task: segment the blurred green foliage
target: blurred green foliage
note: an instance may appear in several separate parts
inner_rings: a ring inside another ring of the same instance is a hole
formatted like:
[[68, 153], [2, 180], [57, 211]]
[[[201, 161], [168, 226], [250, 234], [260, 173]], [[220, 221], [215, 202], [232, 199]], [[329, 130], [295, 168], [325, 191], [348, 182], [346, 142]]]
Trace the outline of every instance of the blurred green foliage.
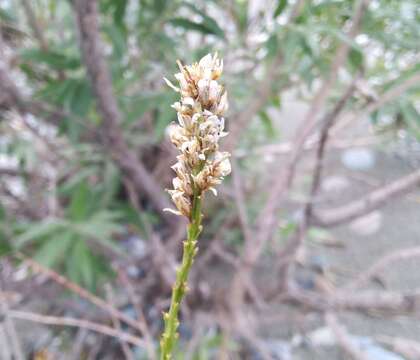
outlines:
[[[241, 147], [246, 148], [282, 139], [276, 121], [269, 110], [282, 107], [282, 90], [293, 89], [307, 102], [307, 92], [314, 89], [317, 80], [328, 75], [333, 55], [342, 42], [350, 43], [351, 49], [344, 69], [348, 77], [360, 70], [379, 94], [398, 85], [405, 78], [419, 71], [418, 56], [420, 49], [420, 8], [417, 0], [393, 0], [373, 1], [364, 14], [359, 36], [353, 41], [345, 35], [355, 2], [351, 0], [332, 0], [304, 1], [301, 13], [293, 23], [284, 25], [295, 2], [284, 0], [273, 1], [271, 7], [250, 10], [250, 2], [246, 0], [219, 1], [139, 0], [100, 0], [100, 25], [115, 93], [124, 117], [124, 135], [134, 150], [155, 147], [162, 142], [167, 125], [176, 118], [170, 106], [176, 99], [174, 92], [163, 85], [162, 76], [170, 77], [176, 70], [175, 59], [190, 62], [210, 51], [219, 51], [226, 61], [225, 81], [229, 90], [232, 122], [236, 113], [247, 105], [264, 71], [279, 54], [285, 59], [277, 77], [271, 84], [273, 95], [250, 126], [250, 132], [242, 138]], [[13, 215], [15, 210], [0, 206], [0, 252], [5, 253], [13, 247], [29, 253], [45, 265], [64, 270], [70, 278], [93, 289], [103, 275], [110, 274], [102, 256], [108, 252], [122, 253], [115, 239], [116, 235], [126, 233], [128, 225], [140, 232], [144, 231], [144, 222], [155, 216], [149, 209], [142, 215], [132, 209], [126, 196], [122, 196], [122, 176], [99, 146], [91, 142], [89, 132], [100, 136], [101, 120], [95, 108], [95, 101], [80, 54], [71, 1], [38, 0], [30, 2], [42, 29], [48, 47], [41, 47], [26, 19], [19, 1], [0, 1], [0, 26], [3, 37], [16, 54], [15, 64], [33, 98], [61, 108], [65, 114], [57, 127], [57, 135], [62, 141], [56, 154], [59, 158], [57, 198], [63, 211], [55, 217], [49, 216], [39, 219]], [[420, 139], [419, 86], [413, 88], [398, 99], [376, 111], [371, 120], [379, 125], [383, 116], [391, 116], [394, 122], [401, 120], [405, 127]], [[16, 159], [22, 169], [34, 169], [44, 165], [32, 143], [16, 134], [8, 134], [0, 145], [0, 153]], [[233, 244], [241, 243], [241, 236], [232, 229], [226, 238]], [[207, 237], [222, 223], [220, 216], [214, 216]], [[251, 215], [258, 213], [259, 199], [255, 199], [248, 209]], [[254, 159], [240, 163], [243, 170], [253, 168]]]

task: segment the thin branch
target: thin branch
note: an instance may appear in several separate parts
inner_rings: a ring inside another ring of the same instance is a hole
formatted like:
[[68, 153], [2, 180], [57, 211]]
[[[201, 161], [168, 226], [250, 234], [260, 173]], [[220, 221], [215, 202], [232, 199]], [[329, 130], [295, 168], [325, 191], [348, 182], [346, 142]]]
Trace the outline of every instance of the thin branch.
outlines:
[[[314, 168], [312, 183], [308, 200], [304, 206], [303, 217], [301, 222], [295, 234], [291, 237], [278, 257], [282, 263], [278, 268], [279, 274], [279, 278], [278, 285], [281, 291], [287, 288], [287, 282], [290, 278], [290, 273], [297, 252], [303, 242], [309, 223], [312, 212], [312, 208], [313, 200], [316, 196], [319, 188], [325, 153], [329, 132], [347, 102], [352, 95], [354, 90], [355, 78], [337, 103], [331, 111], [325, 115], [321, 122], [322, 128], [320, 132], [320, 138], [316, 152], [317, 156]], [[262, 247], [270, 233], [265, 229], [263, 233], [264, 238], [259, 233], [257, 250], [262, 251]]]
[[[6, 296], [4, 296], [2, 301], [0, 301], [0, 313], [4, 319], [4, 329], [9, 338], [11, 351], [13, 352], [13, 358], [16, 360], [24, 360], [25, 358], [17, 331], [16, 330], [15, 325], [12, 319], [11, 313]], [[1, 286], [0, 291], [2, 291], [3, 285], [2, 283]]]
[[92, 322], [87, 320], [68, 317], [63, 317], [47, 316], [35, 313], [14, 310], [10, 310], [9, 313], [12, 318], [40, 323], [49, 325], [66, 326], [83, 328], [115, 338], [119, 339], [121, 341], [137, 346], [144, 347], [145, 345], [143, 340], [135, 336], [115, 329], [108, 326]]
[[137, 318], [139, 322], [139, 326], [141, 326], [143, 335], [145, 342], [146, 350], [150, 359], [153, 360], [155, 359], [155, 355], [154, 347], [153, 338], [151, 333], [145, 316], [140, 303], [139, 296], [135, 292], [134, 288], [127, 276], [124, 269], [118, 269], [118, 276], [121, 281], [124, 285], [126, 290], [129, 298], [136, 312]]
[[355, 360], [369, 360], [369, 357], [359, 349], [357, 348], [356, 344], [352, 341], [351, 337], [348, 333], [346, 328], [338, 322], [336, 315], [331, 313], [326, 313], [325, 318], [326, 322], [333, 332], [335, 336], [338, 343], [345, 352], [350, 355], [351, 358]]
[[408, 90], [413, 87], [414, 87], [420, 83], [420, 73], [415, 73], [414, 75], [406, 79], [400, 84], [392, 88], [380, 95], [378, 99], [374, 102], [370, 103], [360, 110], [356, 111], [354, 115], [345, 120], [334, 128], [332, 131], [334, 134], [351, 124], [353, 124], [359, 119], [364, 118], [370, 115], [375, 111], [379, 109], [385, 105], [397, 99], [402, 95]]
[[369, 114], [377, 110], [387, 103], [397, 98], [406, 91], [414, 86], [418, 86], [420, 82], [420, 73], [416, 73], [415, 75], [407, 79], [400, 84], [392, 88], [380, 96], [378, 100], [368, 105], [364, 111]]
[[401, 354], [405, 359], [410, 360], [420, 360], [420, 342], [411, 339], [407, 339], [399, 337], [393, 337], [382, 335], [378, 335], [380, 336], [375, 336], [375, 340], [380, 343], [390, 348], [394, 352]]
[[289, 300], [294, 301], [316, 311], [351, 311], [362, 312], [375, 311], [380, 312], [386, 315], [420, 313], [420, 291], [416, 291], [408, 293], [404, 293], [387, 291], [372, 291], [368, 290], [356, 292], [351, 292], [343, 291], [331, 296], [327, 296], [311, 291], [307, 291], [297, 287], [294, 283], [288, 287], [287, 296]]
[[[280, 175], [276, 173], [273, 179], [273, 183], [269, 197], [262, 211], [258, 221], [258, 228], [260, 243], [265, 243], [271, 236], [276, 225], [277, 211], [280, 203], [283, 199], [285, 194], [292, 184], [297, 164], [308, 136], [316, 129], [317, 125], [316, 118], [323, 109], [329, 93], [337, 78], [338, 71], [347, 57], [350, 46], [348, 42], [342, 42], [335, 55], [328, 78], [324, 82], [314, 99], [305, 117], [297, 131], [293, 142], [294, 146], [286, 166], [279, 169]], [[358, 31], [365, 7], [367, 6], [369, 0], [360, 0], [356, 3], [351, 28], [348, 34], [349, 39], [354, 38]]]
[[10, 344], [9, 344], [5, 327], [3, 323], [0, 323], [0, 358], [4, 360], [13, 360], [13, 357], [12, 352], [10, 348]]
[[[133, 353], [125, 341], [120, 340], [120, 344], [126, 360], [134, 360], [134, 355]], [[110, 284], [106, 284], [106, 289], [108, 302], [113, 305], [115, 302], [114, 296], [112, 288]], [[116, 330], [116, 331], [121, 332], [121, 323], [117, 317], [113, 316], [112, 317], [112, 321], [113, 325]]]
[[[288, 156], [293, 150], [293, 141], [287, 141], [282, 143], [274, 144], [264, 145], [251, 149], [244, 150], [242, 149], [235, 151], [235, 158], [239, 159], [254, 155], [264, 156], [269, 155]], [[328, 144], [327, 148], [340, 149], [346, 149], [356, 147], [370, 146], [380, 144], [381, 140], [375, 135], [366, 136], [355, 138], [349, 138], [331, 139]], [[315, 149], [319, 142], [319, 138], [314, 139], [312, 138], [306, 141], [303, 148], [303, 151], [311, 151]]]
[[240, 224], [241, 224], [242, 231], [244, 236], [245, 242], [249, 242], [252, 241], [252, 235], [249, 223], [247, 212], [243, 186], [239, 168], [235, 159], [232, 159], [232, 174], [233, 184], [234, 196], [236, 207], [238, 211]]
[[320, 185], [324, 162], [325, 151], [328, 140], [330, 130], [338, 116], [342, 111], [345, 105], [352, 95], [354, 91], [355, 79], [354, 79], [350, 86], [337, 103], [333, 110], [327, 115], [322, 123], [322, 128], [320, 132], [320, 138], [316, 154], [316, 162], [314, 168], [311, 190], [310, 191], [309, 200], [305, 208], [304, 213], [304, 221], [307, 222], [312, 214], [313, 207], [313, 201], [317, 195]]
[[336, 226], [351, 221], [372, 211], [382, 206], [387, 202], [410, 191], [416, 186], [420, 184], [420, 170], [417, 170], [412, 173], [396, 180], [378, 189], [373, 191], [360, 199], [356, 200], [344, 205], [331, 209], [323, 210], [319, 210], [314, 213], [310, 221], [312, 225], [327, 227]]
[[57, 283], [76, 294], [80, 297], [88, 301], [112, 316], [126, 323], [134, 328], [138, 330], [142, 333], [142, 328], [139, 323], [126, 315], [102, 299], [96, 296], [85, 289], [76, 284], [72, 282], [68, 279], [50, 269], [46, 268], [33, 260], [26, 257], [24, 255], [18, 254], [18, 258], [23, 260], [31, 267], [36, 271], [40, 272], [48, 277], [52, 280]]
[[383, 270], [389, 267], [390, 264], [397, 261], [401, 261], [417, 257], [420, 257], [420, 247], [414, 247], [392, 252], [386, 255], [379, 260], [356, 278], [343, 288], [346, 291], [362, 287], [366, 284], [374, 277]]

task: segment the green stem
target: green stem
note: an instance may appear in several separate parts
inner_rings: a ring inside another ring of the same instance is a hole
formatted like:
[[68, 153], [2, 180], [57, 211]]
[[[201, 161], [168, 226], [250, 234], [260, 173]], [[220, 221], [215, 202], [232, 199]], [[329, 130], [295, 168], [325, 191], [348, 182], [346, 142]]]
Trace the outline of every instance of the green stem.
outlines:
[[187, 228], [187, 239], [184, 243], [183, 248], [183, 255], [182, 262], [176, 273], [176, 281], [173, 287], [170, 309], [166, 312], [163, 315], [165, 327], [161, 340], [161, 360], [168, 360], [172, 359], [172, 351], [178, 337], [177, 331], [179, 324], [178, 315], [181, 302], [188, 289], [187, 285], [188, 275], [195, 256], [198, 250], [197, 244], [197, 240], [202, 228], [201, 223], [201, 198], [198, 194], [194, 194], [192, 205], [192, 209], [190, 222]]

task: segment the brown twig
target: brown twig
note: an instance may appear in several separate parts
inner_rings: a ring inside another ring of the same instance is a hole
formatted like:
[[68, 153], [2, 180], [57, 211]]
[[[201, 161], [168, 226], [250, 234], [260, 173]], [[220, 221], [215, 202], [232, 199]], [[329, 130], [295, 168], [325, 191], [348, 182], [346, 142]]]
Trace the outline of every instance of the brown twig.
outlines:
[[355, 78], [346, 91], [341, 97], [335, 106], [324, 118], [321, 122], [322, 126], [320, 133], [320, 139], [316, 151], [316, 159], [313, 172], [311, 187], [309, 193], [308, 200], [304, 206], [302, 219], [296, 233], [289, 241], [278, 258], [282, 260], [285, 258], [290, 260], [285, 262], [279, 267], [279, 285], [282, 290], [286, 289], [287, 283], [291, 278], [290, 272], [297, 252], [303, 243], [306, 234], [313, 208], [313, 204], [319, 190], [324, 163], [325, 149], [326, 149], [329, 133], [331, 128], [347, 102], [352, 95], [354, 90]]
[[[23, 360], [25, 359], [21, 344], [11, 315], [11, 311], [8, 304], [7, 297], [3, 297], [3, 299], [0, 303], [0, 312], [4, 320], [4, 329], [9, 339], [10, 343], [10, 347], [13, 353], [13, 358], [16, 360]], [[0, 292], [2, 292], [3, 284], [1, 284]]]
[[152, 336], [139, 300], [139, 296], [135, 292], [134, 288], [123, 269], [119, 269], [118, 272], [119, 277], [125, 288], [136, 312], [137, 318], [139, 321], [139, 326], [141, 327], [144, 338], [147, 353], [150, 359], [154, 360], [156, 355], [154, 349], [153, 337]]
[[[251, 155], [259, 155], [263, 156], [268, 155], [288, 156], [293, 150], [293, 144], [290, 140], [282, 143], [265, 145], [247, 151], [241, 150], [235, 152], [235, 157], [238, 159], [247, 157]], [[357, 138], [351, 138], [331, 139], [327, 146], [328, 148], [339, 149], [345, 149], [350, 148], [376, 145], [381, 143], [381, 139], [374, 135], [369, 136], [365, 136]], [[303, 148], [304, 151], [312, 151], [318, 146], [319, 140], [319, 136], [315, 139], [307, 139]]]
[[13, 360], [13, 357], [8, 340], [6, 331], [5, 327], [1, 322], [0, 325], [0, 358], [4, 360]]
[[[134, 360], [134, 355], [133, 353], [126, 342], [119, 339], [120, 345], [126, 359], [127, 360]], [[106, 284], [105, 288], [107, 295], [107, 299], [109, 303], [113, 305], [115, 302], [114, 296], [112, 288], [110, 284]], [[119, 332], [121, 332], [121, 323], [117, 317], [113, 316], [111, 316], [112, 322], [115, 329]]]
[[143, 347], [145, 346], [144, 341], [140, 338], [124, 332], [119, 331], [106, 325], [95, 323], [87, 320], [68, 317], [62, 317], [50, 316], [29, 312], [13, 310], [10, 310], [9, 313], [12, 318], [46, 324], [49, 325], [66, 326], [83, 328], [109, 336], [114, 337], [124, 342], [137, 346]]
[[320, 133], [320, 138], [316, 154], [316, 160], [313, 174], [312, 183], [309, 196], [309, 200], [306, 205], [304, 211], [304, 216], [305, 228], [308, 224], [307, 223], [311, 216], [313, 208], [313, 201], [316, 197], [319, 189], [324, 162], [325, 151], [327, 144], [330, 129], [334, 124], [338, 116], [342, 111], [345, 105], [352, 95], [354, 90], [355, 78], [351, 84], [330, 113], [326, 115], [324, 120], [322, 122], [322, 127]]
[[405, 359], [410, 360], [420, 360], [420, 342], [411, 339], [407, 339], [398, 337], [393, 337], [382, 335], [378, 335], [380, 336], [375, 336], [375, 340], [380, 343], [388, 347], [393, 351], [402, 355]]
[[417, 73], [413, 76], [408, 78], [400, 84], [391, 88], [390, 90], [379, 96], [379, 99], [366, 107], [365, 112], [368, 113], [372, 113], [380, 108], [384, 105], [397, 98], [406, 91], [411, 88], [419, 85], [420, 81], [420, 73]]
[[345, 327], [339, 323], [337, 318], [335, 314], [331, 313], [327, 313], [325, 316], [325, 320], [328, 325], [335, 335], [336, 339], [338, 343], [345, 352], [350, 355], [351, 358], [355, 360], [369, 360], [369, 357], [359, 349], [357, 347], [353, 342]]
[[407, 78], [403, 82], [396, 86], [379, 95], [377, 100], [368, 104], [363, 108], [359, 110], [352, 116], [345, 120], [334, 128], [331, 133], [335, 134], [351, 124], [353, 124], [359, 119], [364, 118], [370, 115], [375, 111], [379, 109], [386, 104], [393, 101], [397, 99], [408, 90], [413, 87], [417, 85], [420, 81], [420, 73], [416, 73], [412, 76]]
[[239, 168], [235, 159], [232, 159], [231, 163], [232, 165], [232, 174], [233, 184], [234, 196], [236, 207], [238, 211], [239, 219], [244, 237], [245, 242], [251, 242], [252, 233], [250, 227], [247, 212], [243, 186]]
[[384, 256], [365, 271], [360, 274], [346, 286], [344, 286], [343, 290], [348, 291], [354, 289], [359, 288], [367, 284], [373, 277], [386, 268], [393, 262], [405, 260], [416, 257], [420, 257], [420, 247], [412, 247], [409, 248], [392, 252]]
[[351, 221], [372, 211], [378, 208], [394, 198], [402, 195], [412, 190], [416, 185], [420, 184], [420, 170], [416, 170], [410, 174], [400, 178], [382, 187], [375, 190], [361, 198], [344, 205], [331, 209], [323, 210], [319, 210], [314, 213], [310, 222], [313, 225], [327, 227], [336, 226]]
[[289, 300], [298, 302], [310, 309], [317, 311], [354, 311], [365, 312], [373, 310], [387, 315], [398, 314], [407, 314], [420, 312], [420, 291], [407, 293], [380, 291], [363, 291], [355, 293], [353, 292], [338, 292], [331, 296], [321, 295], [312, 291], [308, 291], [298, 288], [294, 284], [289, 286], [287, 295]]
[[136, 321], [132, 319], [102, 299], [98, 297], [61, 275], [57, 273], [50, 269], [46, 268], [40, 264], [33, 260], [28, 258], [22, 254], [18, 254], [17, 257], [23, 260], [31, 267], [36, 271], [40, 272], [48, 277], [52, 280], [57, 283], [76, 294], [80, 297], [88, 301], [112, 316], [126, 323], [134, 328], [138, 330], [142, 333], [142, 326]]
[[[285, 194], [290, 187], [292, 183], [298, 161], [301, 155], [303, 148], [308, 137], [317, 127], [316, 117], [321, 113], [331, 89], [337, 78], [338, 71], [347, 57], [350, 46], [348, 42], [343, 42], [337, 50], [332, 63], [329, 75], [314, 98], [309, 110], [303, 120], [297, 131], [293, 141], [294, 146], [286, 166], [281, 168], [273, 177], [273, 184], [267, 201], [258, 219], [258, 244], [256, 254], [260, 252], [263, 245], [272, 235], [277, 223], [277, 210]], [[356, 3], [351, 28], [347, 36], [352, 38], [357, 34], [364, 9], [369, 0], [360, 0]]]

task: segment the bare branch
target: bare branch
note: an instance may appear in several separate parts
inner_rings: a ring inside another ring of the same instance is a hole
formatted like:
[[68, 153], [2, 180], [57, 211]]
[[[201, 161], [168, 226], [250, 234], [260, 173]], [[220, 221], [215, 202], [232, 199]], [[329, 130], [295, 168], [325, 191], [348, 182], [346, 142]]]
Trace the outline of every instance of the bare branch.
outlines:
[[143, 311], [141, 307], [140, 301], [140, 297], [136, 293], [134, 288], [124, 270], [126, 269], [117, 269], [119, 278], [127, 291], [128, 296], [131, 301], [135, 311], [136, 311], [137, 318], [139, 322], [139, 326], [141, 326], [143, 335], [145, 342], [146, 350], [150, 359], [153, 360], [155, 359], [155, 354], [154, 349], [153, 338], [148, 325]]
[[369, 360], [369, 358], [360, 350], [356, 347], [347, 331], [345, 327], [339, 323], [337, 317], [331, 313], [326, 313], [325, 318], [326, 322], [334, 333], [337, 341], [343, 350], [347, 353], [355, 360]]
[[234, 195], [236, 207], [239, 215], [239, 219], [245, 240], [245, 242], [250, 242], [252, 237], [251, 230], [249, 225], [249, 221], [247, 213], [246, 205], [241, 175], [235, 159], [232, 159], [232, 164], [233, 172], [232, 170], [233, 185]]
[[[3, 297], [3, 299], [0, 303], [0, 312], [4, 320], [4, 329], [9, 338], [10, 344], [10, 348], [13, 353], [13, 358], [17, 360], [23, 360], [25, 359], [21, 344], [11, 315], [11, 311], [8, 304], [7, 297]], [[0, 289], [2, 293], [3, 283]]]
[[362, 272], [359, 276], [344, 287], [345, 290], [349, 290], [361, 287], [368, 283], [368, 281], [380, 272], [389, 266], [392, 262], [400, 261], [416, 257], [420, 257], [420, 247], [414, 247], [392, 252], [386, 255], [370, 267], [366, 271]]
[[324, 159], [325, 151], [329, 135], [329, 132], [335, 121], [343, 109], [348, 100], [352, 96], [354, 89], [355, 79], [348, 88], [346, 92], [342, 96], [332, 111], [326, 116], [324, 121], [322, 121], [322, 128], [320, 132], [320, 138], [318, 146], [316, 155], [317, 155], [313, 176], [312, 182], [312, 186], [310, 191], [309, 200], [305, 208], [304, 221], [307, 222], [311, 216], [312, 210], [313, 201], [317, 194], [320, 185]]
[[[120, 342], [122, 350], [126, 359], [127, 360], [134, 360], [134, 355], [133, 353], [125, 341], [122, 341], [120, 338]], [[110, 304], [114, 305], [115, 301], [114, 293], [110, 284], [106, 284], [105, 288], [107, 295], [107, 299]], [[121, 323], [117, 317], [113, 316], [111, 316], [113, 325], [115, 329], [119, 332], [121, 332]]]
[[379, 109], [386, 104], [393, 101], [397, 99], [402, 95], [408, 90], [413, 87], [419, 84], [420, 80], [420, 73], [417, 73], [412, 76], [404, 80], [403, 82], [380, 95], [376, 101], [370, 103], [363, 108], [359, 110], [352, 116], [351, 116], [338, 125], [337, 124], [331, 132], [335, 134], [347, 126], [355, 123], [358, 119], [369, 116], [375, 111]]
[[36, 271], [40, 272], [48, 277], [55, 282], [76, 294], [80, 297], [88, 301], [112, 316], [124, 322], [129, 325], [138, 330], [142, 333], [143, 329], [141, 325], [136, 321], [126, 315], [102, 299], [90, 293], [90, 292], [50, 269], [46, 268], [33, 260], [26, 257], [18, 253], [18, 257], [23, 260], [31, 267]]
[[380, 96], [378, 100], [368, 105], [364, 111], [369, 114], [377, 110], [387, 103], [397, 98], [406, 91], [412, 87], [419, 85], [420, 81], [420, 73], [418, 73], [413, 76], [407, 79], [400, 84], [392, 88]]
[[[330, 91], [337, 78], [338, 71], [347, 57], [350, 46], [348, 42], [342, 42], [335, 55], [328, 78], [323, 84], [314, 99], [311, 106], [304, 119], [299, 127], [293, 140], [294, 146], [286, 166], [279, 169], [280, 176], [276, 173], [273, 180], [272, 190], [264, 208], [263, 209], [259, 218], [258, 225], [260, 236], [262, 239], [270, 237], [276, 224], [276, 213], [280, 202], [292, 183], [296, 167], [304, 146], [309, 135], [315, 130], [317, 125], [316, 118], [322, 110], [324, 106]], [[349, 38], [354, 38], [358, 31], [365, 7], [367, 6], [369, 0], [359, 0], [356, 4], [354, 14], [352, 20], [352, 25], [348, 35]]]
[[7, 108], [15, 107], [21, 112], [26, 112], [27, 110], [26, 104], [22, 101], [23, 99], [21, 95], [19, 90], [10, 78], [8, 73], [9, 71], [5, 64], [0, 63], [0, 109], [3, 108], [9, 109]]
[[416, 291], [408, 293], [404, 293], [383, 291], [371, 291], [351, 292], [343, 291], [331, 296], [324, 296], [312, 291], [308, 291], [298, 288], [294, 285], [289, 287], [288, 292], [288, 296], [289, 300], [295, 301], [316, 311], [357, 311], [361, 312], [374, 311], [380, 312], [386, 315], [416, 313], [420, 312], [420, 291]]
[[319, 210], [314, 213], [310, 221], [312, 225], [327, 227], [339, 225], [348, 222], [366, 214], [382, 206], [388, 201], [411, 191], [416, 185], [420, 184], [420, 170], [417, 170], [412, 173], [394, 181], [393, 182], [373, 191], [360, 199], [351, 202], [342, 206], [336, 208], [324, 210]]
[[87, 320], [68, 317], [64, 317], [48, 316], [35, 313], [14, 310], [10, 310], [9, 313], [11, 318], [46, 324], [49, 325], [66, 326], [83, 328], [109, 336], [117, 338], [121, 341], [142, 347], [144, 346], [143, 340], [135, 336], [115, 329], [108, 326], [92, 322]]
[[420, 359], [420, 342], [414, 341], [416, 340], [407, 339], [399, 337], [393, 337], [382, 335], [378, 335], [380, 336], [375, 336], [375, 340], [380, 343], [385, 345], [391, 349], [391, 350], [400, 354], [407, 360], [416, 360]]
[[[318, 142], [317, 155], [312, 183], [308, 200], [304, 208], [302, 220], [296, 233], [291, 237], [279, 256], [282, 263], [279, 269], [280, 274], [279, 279], [279, 289], [286, 289], [288, 279], [290, 278], [290, 272], [297, 252], [303, 242], [312, 212], [312, 206], [313, 200], [317, 194], [320, 182], [323, 165], [325, 150], [327, 143], [329, 131], [354, 91], [355, 78], [346, 91], [331, 111], [325, 115], [321, 122], [322, 126], [320, 137], [320, 141]], [[261, 228], [258, 238], [258, 250], [261, 251], [264, 244], [272, 235], [276, 213], [275, 211], [266, 216], [270, 216], [271, 223], [266, 225], [271, 228]], [[263, 217], [261, 221], [266, 221]]]

